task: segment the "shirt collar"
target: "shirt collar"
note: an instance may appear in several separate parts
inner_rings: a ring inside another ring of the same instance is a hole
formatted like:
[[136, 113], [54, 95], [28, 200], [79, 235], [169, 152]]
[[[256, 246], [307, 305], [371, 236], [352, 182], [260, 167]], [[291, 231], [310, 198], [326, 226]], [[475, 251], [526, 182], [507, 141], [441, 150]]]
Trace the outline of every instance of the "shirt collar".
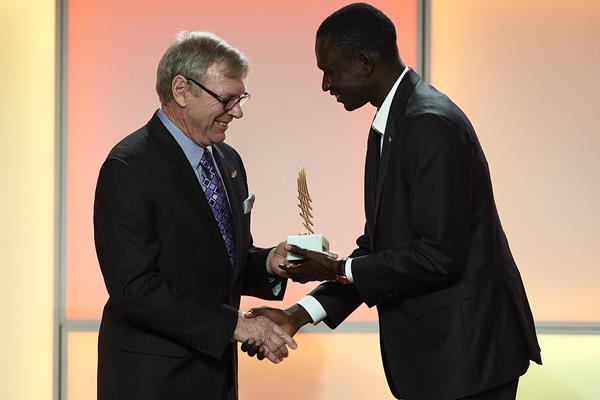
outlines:
[[385, 133], [388, 117], [391, 105], [397, 89], [401, 81], [408, 71], [409, 71], [410, 67], [405, 67], [405, 68], [388, 93], [384, 101], [376, 113], [375, 117], [372, 123], [372, 128], [382, 135]]
[[205, 149], [207, 149], [212, 152], [211, 146], [205, 148], [199, 145], [192, 140], [178, 127], [177, 127], [163, 111], [160, 108], [157, 113], [158, 117], [182, 149], [192, 168], [197, 169]]

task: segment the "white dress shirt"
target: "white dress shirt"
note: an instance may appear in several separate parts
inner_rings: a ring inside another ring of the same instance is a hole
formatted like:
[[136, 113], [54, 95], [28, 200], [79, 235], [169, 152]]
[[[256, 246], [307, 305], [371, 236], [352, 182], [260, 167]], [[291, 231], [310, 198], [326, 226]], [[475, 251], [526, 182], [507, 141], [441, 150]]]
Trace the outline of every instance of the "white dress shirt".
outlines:
[[[382, 138], [385, 133], [390, 108], [398, 87], [403, 78], [409, 70], [409, 66], [405, 68], [388, 93], [383, 103], [377, 111], [372, 123], [372, 127]], [[325, 310], [323, 307], [313, 296], [308, 295], [298, 301], [298, 304], [305, 308], [308, 313], [311, 317], [315, 325], [325, 319], [327, 315]], [[345, 265], [345, 271], [347, 279], [353, 283], [354, 279], [352, 273], [352, 258], [347, 258]], [[382, 151], [383, 141], [380, 137], [380, 152]]]

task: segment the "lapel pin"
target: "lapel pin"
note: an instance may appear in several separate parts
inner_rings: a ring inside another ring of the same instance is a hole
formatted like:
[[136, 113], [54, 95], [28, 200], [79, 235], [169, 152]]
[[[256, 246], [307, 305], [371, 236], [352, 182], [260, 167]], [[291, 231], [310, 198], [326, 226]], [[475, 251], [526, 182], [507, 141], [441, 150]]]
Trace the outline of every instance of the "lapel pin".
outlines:
[[391, 143], [392, 141], [392, 137], [390, 137], [392, 136], [388, 137], [388, 142]]
[[231, 170], [230, 173], [230, 177], [233, 179], [237, 177], [237, 170], [233, 169], [235, 170]]

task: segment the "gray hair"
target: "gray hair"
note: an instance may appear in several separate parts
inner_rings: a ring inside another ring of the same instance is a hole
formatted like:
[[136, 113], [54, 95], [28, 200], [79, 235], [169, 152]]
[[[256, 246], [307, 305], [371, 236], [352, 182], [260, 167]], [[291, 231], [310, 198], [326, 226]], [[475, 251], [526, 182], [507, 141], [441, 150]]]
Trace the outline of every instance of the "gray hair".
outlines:
[[[162, 105], [174, 100], [171, 89], [172, 81], [175, 76], [180, 75], [197, 80], [201, 80], [208, 68], [215, 64], [219, 64], [223, 68], [222, 72], [229, 78], [242, 79], [246, 76], [248, 69], [248, 62], [244, 54], [214, 34], [206, 32], [179, 32], [174, 41], [164, 53], [159, 63], [157, 71], [156, 89]], [[192, 89], [196, 96], [201, 89], [192, 84]]]

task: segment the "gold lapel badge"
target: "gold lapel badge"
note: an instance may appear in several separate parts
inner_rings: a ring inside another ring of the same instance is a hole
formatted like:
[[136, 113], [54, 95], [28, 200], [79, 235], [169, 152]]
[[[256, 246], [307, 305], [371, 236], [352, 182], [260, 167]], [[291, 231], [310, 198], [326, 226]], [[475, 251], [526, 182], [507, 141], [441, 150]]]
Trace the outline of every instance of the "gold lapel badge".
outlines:
[[230, 172], [230, 176], [233, 180], [234, 179], [236, 178], [238, 173], [237, 174], [237, 170], [233, 169], [235, 170], [231, 170]]

